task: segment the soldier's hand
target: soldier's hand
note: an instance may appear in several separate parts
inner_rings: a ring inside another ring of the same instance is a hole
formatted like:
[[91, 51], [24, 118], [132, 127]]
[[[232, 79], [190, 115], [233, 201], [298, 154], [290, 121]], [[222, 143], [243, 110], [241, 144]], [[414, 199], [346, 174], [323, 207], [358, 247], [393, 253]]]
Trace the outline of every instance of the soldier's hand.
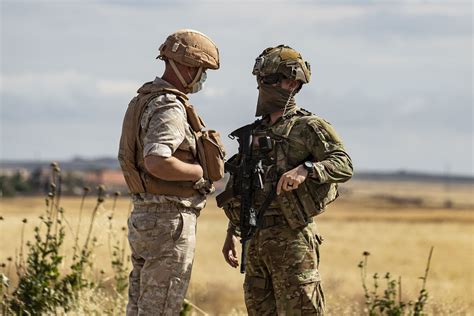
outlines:
[[299, 166], [295, 168], [288, 171], [281, 176], [277, 185], [277, 195], [279, 195], [283, 189], [285, 191], [290, 191], [298, 188], [299, 185], [304, 182], [309, 172], [300, 164]]
[[233, 233], [228, 232], [223, 246], [222, 252], [227, 263], [234, 268], [236, 268], [239, 266], [239, 262], [237, 258], [236, 243], [237, 245], [238, 241], [237, 237], [232, 234]]

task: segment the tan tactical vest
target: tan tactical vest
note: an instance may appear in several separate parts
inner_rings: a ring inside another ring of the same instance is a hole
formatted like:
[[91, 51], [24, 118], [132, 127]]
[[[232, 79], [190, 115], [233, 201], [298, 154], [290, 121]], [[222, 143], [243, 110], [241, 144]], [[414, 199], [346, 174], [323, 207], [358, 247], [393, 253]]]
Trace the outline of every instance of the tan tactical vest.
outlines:
[[[171, 88], [167, 85], [150, 82], [143, 85], [138, 91], [138, 95], [132, 99], [129, 105], [124, 118], [120, 142], [118, 158], [127, 184], [132, 194], [141, 193], [150, 193], [160, 195], [172, 195], [182, 197], [189, 197], [200, 193], [193, 188], [193, 182], [189, 181], [168, 181], [157, 178], [147, 172], [144, 165], [143, 150], [143, 138], [141, 126], [141, 118], [147, 104], [153, 99], [163, 94], [170, 93], [175, 95], [184, 104], [187, 116], [187, 120], [194, 132], [199, 132], [204, 126], [203, 122], [189, 103], [186, 95], [179, 90]], [[191, 153], [193, 152], [177, 149], [173, 156], [185, 162], [192, 163], [198, 159]]]

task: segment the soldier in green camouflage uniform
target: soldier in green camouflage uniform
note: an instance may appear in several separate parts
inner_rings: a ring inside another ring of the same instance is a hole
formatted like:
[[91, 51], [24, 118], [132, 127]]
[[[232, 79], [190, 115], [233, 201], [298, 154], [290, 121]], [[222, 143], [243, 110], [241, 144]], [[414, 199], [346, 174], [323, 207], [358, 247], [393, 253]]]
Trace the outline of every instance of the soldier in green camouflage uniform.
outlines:
[[[258, 138], [269, 137], [274, 145], [270, 151], [263, 154], [264, 185], [262, 189], [256, 189], [253, 195], [253, 207], [258, 210], [274, 188], [277, 194], [265, 210], [251, 240], [248, 242], [244, 286], [246, 304], [249, 315], [324, 315], [324, 299], [319, 271], [319, 247], [322, 240], [316, 229], [313, 217], [321, 213], [327, 205], [337, 197], [337, 183], [344, 182], [351, 178], [353, 171], [351, 159], [345, 151], [342, 141], [328, 122], [296, 106], [293, 96], [300, 90], [302, 85], [309, 82], [310, 74], [309, 64], [304, 61], [299, 53], [287, 46], [280, 45], [266, 49], [257, 59], [253, 73], [257, 78], [259, 93], [256, 116], [262, 116], [261, 120], [256, 122], [253, 129], [252, 154], [256, 156], [262, 155]], [[222, 204], [230, 220], [227, 237], [223, 249], [224, 258], [232, 267], [237, 267], [236, 244], [239, 233], [239, 215], [240, 203], [238, 195]], [[232, 175], [225, 191], [231, 190], [239, 180]]]

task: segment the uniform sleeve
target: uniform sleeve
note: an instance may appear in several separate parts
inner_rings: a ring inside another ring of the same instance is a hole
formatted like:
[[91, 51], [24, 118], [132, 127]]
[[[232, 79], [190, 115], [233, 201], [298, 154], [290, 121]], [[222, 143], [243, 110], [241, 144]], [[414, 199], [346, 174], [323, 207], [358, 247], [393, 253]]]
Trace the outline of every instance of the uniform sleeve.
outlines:
[[353, 167], [351, 159], [347, 153], [341, 140], [330, 123], [318, 118], [308, 122], [308, 127], [306, 130], [307, 135], [302, 135], [305, 140], [312, 155], [316, 158], [315, 169], [315, 178], [321, 183], [338, 183], [347, 181], [353, 176]]
[[233, 235], [237, 237], [241, 237], [240, 228], [236, 225], [229, 221], [228, 224], [227, 232], [232, 234]]
[[184, 107], [173, 94], [165, 94], [157, 97], [151, 100], [143, 114], [141, 123], [144, 134], [144, 145], [143, 156], [154, 155], [162, 157], [170, 157], [182, 143], [185, 138], [187, 123], [186, 115]]

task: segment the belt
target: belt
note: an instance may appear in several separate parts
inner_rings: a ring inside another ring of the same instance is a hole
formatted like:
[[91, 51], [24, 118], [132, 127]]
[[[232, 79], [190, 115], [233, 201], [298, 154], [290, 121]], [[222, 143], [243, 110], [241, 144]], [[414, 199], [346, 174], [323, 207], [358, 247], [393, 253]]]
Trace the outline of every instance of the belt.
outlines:
[[261, 224], [259, 227], [259, 228], [263, 229], [268, 228], [273, 226], [282, 225], [287, 225], [287, 222], [284, 216], [280, 215], [266, 215], [264, 216], [263, 216]]

